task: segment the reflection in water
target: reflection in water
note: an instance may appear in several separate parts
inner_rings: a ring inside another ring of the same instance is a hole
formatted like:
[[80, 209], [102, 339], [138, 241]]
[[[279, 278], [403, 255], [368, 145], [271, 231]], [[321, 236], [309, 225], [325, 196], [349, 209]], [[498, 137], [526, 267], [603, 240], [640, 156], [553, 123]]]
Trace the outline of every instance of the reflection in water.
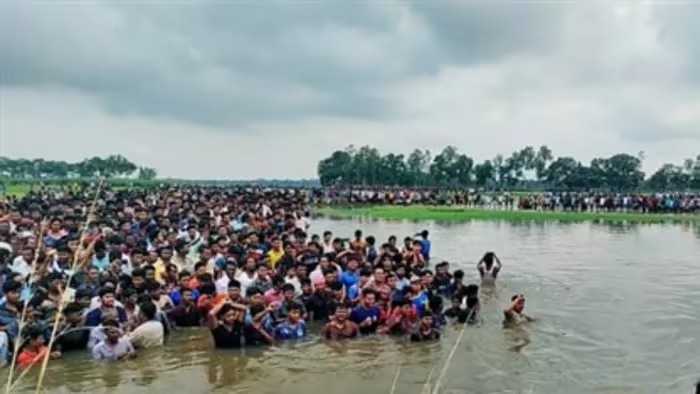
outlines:
[[[313, 224], [314, 233], [328, 229], [347, 237], [358, 227], [382, 240], [393, 234], [401, 238], [426, 228], [430, 231], [436, 260], [450, 260], [452, 267], [465, 269], [468, 282], [477, 280], [476, 263], [486, 250], [495, 250], [505, 266], [496, 289], [482, 288], [483, 325], [467, 328], [442, 385], [444, 393], [489, 394], [493, 393], [546, 394], [630, 393], [685, 394], [700, 375], [700, 286], [696, 285], [700, 272], [700, 227], [696, 225], [522, 222], [476, 222], [440, 224], [431, 222], [333, 221], [319, 219]], [[187, 393], [280, 393], [379, 394], [388, 394], [398, 364], [402, 370], [396, 393], [420, 394], [432, 368], [438, 374], [459, 332], [449, 326], [441, 343], [415, 345], [395, 338], [373, 337], [350, 342], [326, 343], [318, 339], [266, 349], [247, 349], [242, 352], [213, 350], [209, 333], [203, 329], [178, 331], [166, 348], [141, 354], [137, 359], [119, 364], [96, 364], [84, 353], [50, 364], [46, 381], [49, 393], [79, 392], [124, 394]], [[513, 293], [525, 293], [528, 310], [539, 322], [513, 330], [502, 329], [503, 310]], [[29, 392], [37, 375], [30, 375], [20, 392]]]

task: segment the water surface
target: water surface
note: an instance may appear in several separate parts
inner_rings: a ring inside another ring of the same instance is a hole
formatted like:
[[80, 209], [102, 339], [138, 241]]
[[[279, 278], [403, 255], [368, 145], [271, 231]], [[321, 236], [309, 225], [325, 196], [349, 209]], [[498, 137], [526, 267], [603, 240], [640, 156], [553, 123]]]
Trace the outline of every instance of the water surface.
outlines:
[[[347, 237], [358, 227], [382, 240], [394, 233], [401, 239], [425, 228], [431, 231], [433, 255], [467, 271], [467, 281], [476, 281], [475, 263], [485, 251], [495, 250], [504, 264], [500, 287], [483, 295], [485, 323], [481, 328], [468, 328], [446, 373], [442, 393], [489, 394], [523, 393], [556, 394], [618, 393], [687, 394], [700, 374], [700, 228], [687, 225], [678, 225], [476, 222], [452, 224], [317, 219], [313, 224], [314, 233], [328, 229]], [[345, 343], [327, 344], [315, 338], [305, 343], [239, 352], [214, 351], [206, 330], [179, 331], [169, 345], [122, 364], [98, 364], [79, 354], [50, 364], [46, 382], [48, 393], [80, 392], [125, 394], [154, 393], [278, 393], [283, 386], [283, 393], [389, 394], [396, 367], [402, 366], [396, 393], [419, 394], [433, 366], [437, 377], [459, 333], [450, 327], [445, 338], [437, 344], [410, 344], [388, 337], [373, 337]], [[542, 320], [524, 329], [507, 331], [501, 328], [502, 310], [515, 292], [526, 294], [528, 313]], [[25, 383], [33, 382], [36, 375], [29, 375]], [[19, 392], [29, 392], [27, 385]]]

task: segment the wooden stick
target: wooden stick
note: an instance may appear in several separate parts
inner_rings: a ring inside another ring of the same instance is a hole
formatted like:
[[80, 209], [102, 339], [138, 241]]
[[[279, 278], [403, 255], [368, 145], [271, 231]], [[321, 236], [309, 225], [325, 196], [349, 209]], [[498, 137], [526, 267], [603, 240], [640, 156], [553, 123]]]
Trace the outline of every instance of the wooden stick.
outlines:
[[393, 380], [392, 386], [390, 392], [390, 394], [394, 394], [395, 393], [397, 384], [401, 370], [401, 366], [398, 366], [395, 376]]
[[[438, 394], [442, 381], [443, 381], [452, 359], [456, 351], [457, 347], [461, 341], [469, 321], [472, 316], [473, 316], [475, 309], [472, 309], [468, 315], [457, 339], [448, 356], [438, 379], [433, 390], [432, 389], [432, 394]], [[425, 392], [428, 387], [429, 389], [429, 380], [424, 387], [425, 394], [430, 394], [430, 391]], [[434, 367], [430, 374], [429, 378], [433, 375]]]
[[472, 314], [471, 311], [469, 315], [465, 322], [459, 335], [447, 358], [442, 370], [437, 380], [434, 388], [431, 394], [438, 394], [441, 384], [442, 380], [443, 381], [452, 359], [461, 340], [466, 330], [467, 324]]
[[[56, 334], [60, 318], [63, 313], [65, 305], [65, 287], [61, 291], [61, 298], [60, 298], [49, 342], [47, 346], [47, 350], [43, 358], [41, 368], [36, 387], [35, 394], [40, 394], [52, 348], [56, 338]], [[101, 179], [95, 193], [95, 197], [87, 215], [86, 221], [80, 239], [80, 243], [76, 251], [71, 267], [71, 271], [67, 279], [67, 286], [69, 286], [72, 278], [75, 273], [82, 252], [84, 248], [84, 242], [87, 237], [87, 230], [89, 226], [91, 216], [95, 209], [104, 181]]]
[[422, 391], [421, 390], [421, 394], [430, 394], [430, 383], [435, 370], [435, 368], [434, 366], [432, 367]]
[[[28, 298], [24, 300], [24, 301], [18, 324], [18, 332], [14, 342], [13, 353], [9, 372], [5, 392], [6, 394], [10, 394], [12, 386], [12, 381], [18, 354], [21, 342], [22, 334], [26, 321], [26, 314], [30, 299]], [[47, 219], [42, 219], [38, 240], [39, 244], [32, 263], [32, 269], [28, 280], [31, 281], [35, 273], [40, 253], [43, 248], [43, 239], [47, 226], [45, 220]]]

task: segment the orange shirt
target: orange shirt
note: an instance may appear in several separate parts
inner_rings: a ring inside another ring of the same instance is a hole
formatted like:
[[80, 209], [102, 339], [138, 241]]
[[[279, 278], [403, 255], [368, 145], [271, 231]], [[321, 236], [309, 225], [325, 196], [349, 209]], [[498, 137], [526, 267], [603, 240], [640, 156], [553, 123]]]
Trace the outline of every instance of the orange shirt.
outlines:
[[198, 298], [197, 302], [197, 306], [202, 312], [206, 316], [212, 308], [220, 303], [225, 301], [227, 298], [227, 294], [216, 294], [212, 301], [212, 296], [208, 295], [202, 295]]

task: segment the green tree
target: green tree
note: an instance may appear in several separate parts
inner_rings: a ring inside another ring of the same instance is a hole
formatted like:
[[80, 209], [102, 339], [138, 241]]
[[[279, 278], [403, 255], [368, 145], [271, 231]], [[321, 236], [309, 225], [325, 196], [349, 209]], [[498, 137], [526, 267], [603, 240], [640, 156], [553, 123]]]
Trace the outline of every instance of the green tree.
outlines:
[[431, 152], [428, 150], [422, 150], [416, 149], [408, 156], [407, 163], [408, 177], [410, 180], [410, 185], [417, 186], [425, 186], [429, 184], [428, 179], [428, 172], [431, 161]]
[[691, 185], [691, 175], [685, 172], [682, 166], [678, 166], [671, 164], [665, 164], [651, 175], [647, 182], [647, 186], [653, 190], [664, 191], [668, 191], [687, 190]]
[[318, 173], [320, 183], [324, 186], [341, 185], [349, 185], [350, 178], [348, 180], [352, 166], [353, 158], [348, 150], [339, 150], [332, 153], [331, 156], [319, 162], [317, 171]]
[[148, 167], [139, 167], [138, 170], [138, 179], [143, 180], [152, 180], [156, 179], [157, 175], [157, 171], [155, 169]]
[[78, 162], [70, 163], [63, 161], [57, 161], [47, 160], [40, 158], [31, 160], [22, 158], [18, 159], [1, 158], [0, 163], [0, 172], [8, 175], [13, 178], [34, 179], [68, 178], [77, 177], [91, 178], [99, 176], [114, 177], [126, 177], [131, 175], [136, 171], [137, 166], [121, 155], [111, 155], [106, 158], [94, 157]]
[[599, 172], [602, 176], [603, 184], [614, 190], [626, 191], [636, 189], [641, 185], [644, 180], [645, 176], [641, 169], [641, 160], [637, 157], [627, 154], [622, 153], [614, 155], [609, 158], [596, 162], [597, 167]]
[[550, 163], [553, 159], [553, 154], [551, 150], [546, 145], [542, 145], [539, 149], [535, 158], [535, 166], [536, 176], [537, 180], [541, 180], [545, 177], [545, 173]]
[[487, 160], [482, 163], [480, 163], [474, 166], [474, 172], [475, 182], [477, 186], [484, 187], [488, 186], [490, 184], [495, 182], [495, 168], [490, 160]]
[[690, 187], [694, 189], [700, 189], [700, 155], [698, 155], [694, 161], [690, 175], [691, 177]]
[[[494, 159], [476, 163], [466, 154], [459, 152], [456, 146], [447, 146], [434, 157], [429, 150], [416, 149], [407, 156], [394, 153], [383, 154], [373, 147], [363, 146], [358, 149], [351, 145], [342, 150], [336, 151], [318, 163], [318, 174], [321, 185], [413, 186], [466, 187], [471, 186], [509, 188], [520, 187], [553, 188], [571, 190], [600, 189], [623, 191], [637, 190], [643, 184], [645, 176], [641, 169], [644, 152], [639, 152], [635, 155], [620, 153], [607, 158], [594, 158], [588, 166], [571, 157], [554, 158], [551, 149], [544, 144], [537, 149], [530, 146], [515, 151], [506, 158], [499, 154]], [[686, 159], [682, 166], [665, 165], [653, 174], [644, 184], [648, 188], [680, 190], [690, 188], [700, 189], [700, 156], [695, 159]], [[127, 174], [130, 168], [125, 164], [121, 166], [118, 158], [107, 159], [112, 165], [107, 168], [98, 160], [90, 159], [75, 167], [88, 174]], [[36, 169], [35, 163], [13, 162], [11, 166], [0, 160], [0, 168], [7, 173], [39, 174], [46, 173], [44, 169]]]
[[586, 170], [580, 162], [570, 157], [559, 157], [550, 164], [545, 174], [544, 174], [547, 184], [558, 189], [566, 189], [570, 190], [577, 189], [582, 189], [588, 187], [589, 185], [586, 178]]

